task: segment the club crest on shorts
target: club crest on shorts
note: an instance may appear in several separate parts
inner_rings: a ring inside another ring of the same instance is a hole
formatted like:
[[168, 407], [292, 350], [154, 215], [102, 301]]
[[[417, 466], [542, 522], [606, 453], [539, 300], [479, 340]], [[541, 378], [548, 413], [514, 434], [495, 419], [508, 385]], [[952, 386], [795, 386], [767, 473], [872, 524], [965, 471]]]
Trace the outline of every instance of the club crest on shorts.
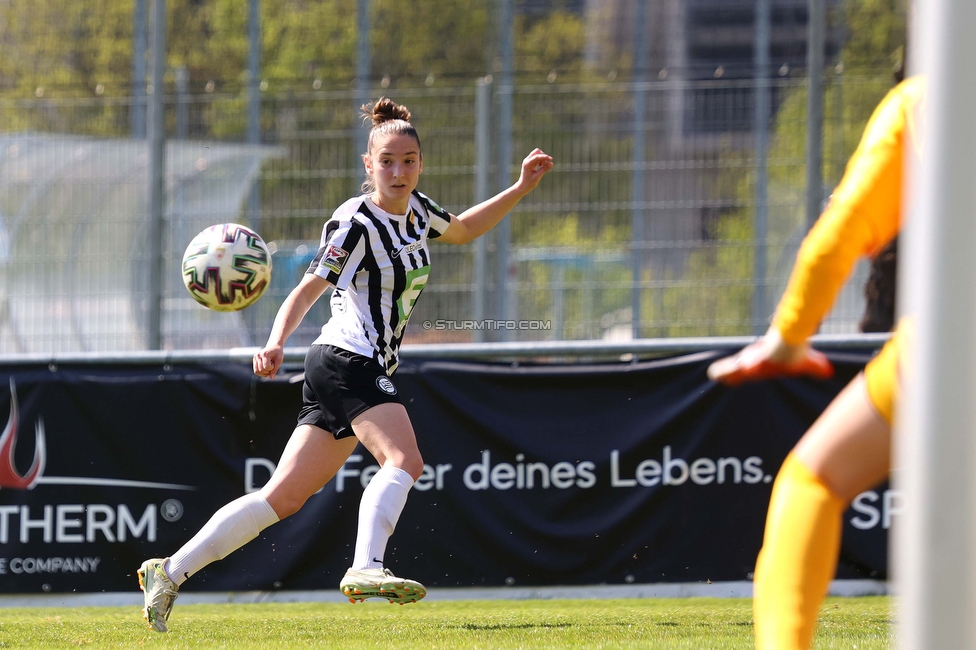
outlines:
[[381, 376], [376, 379], [376, 384], [379, 389], [385, 393], [391, 395], [397, 395], [397, 390], [394, 384], [387, 376]]

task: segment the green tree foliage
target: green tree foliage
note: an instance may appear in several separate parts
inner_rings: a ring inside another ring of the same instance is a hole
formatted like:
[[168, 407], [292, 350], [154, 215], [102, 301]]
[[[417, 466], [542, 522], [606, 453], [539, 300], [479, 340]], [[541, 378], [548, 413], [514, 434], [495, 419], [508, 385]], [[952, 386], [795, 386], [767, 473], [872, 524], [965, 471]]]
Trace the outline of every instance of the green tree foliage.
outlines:
[[[598, 336], [591, 314], [608, 315], [607, 328], [630, 307], [629, 265], [632, 133], [604, 126], [631, 124], [633, 94], [622, 84], [596, 92], [543, 92], [550, 82], [594, 81], [595, 70], [585, 70], [586, 26], [584, 17], [554, 0], [550, 12], [517, 12], [513, 40], [520, 92], [515, 95], [513, 158], [519, 159], [536, 145], [589, 171], [557, 169], [521, 208], [511, 230], [517, 246], [555, 251], [555, 257], [523, 263], [519, 282], [524, 288], [562, 282], [556, 291], [523, 291], [518, 310], [526, 318], [542, 318], [560, 309], [566, 337]], [[261, 174], [261, 208], [268, 239], [316, 240], [327, 213], [359, 186], [358, 149], [352, 105], [358, 36], [356, 0], [261, 0], [261, 129], [263, 141], [284, 147], [288, 156], [269, 162]], [[0, 102], [21, 101], [0, 112], [0, 131], [32, 130], [127, 138], [132, 89], [133, 0], [0, 0]], [[371, 94], [388, 93], [408, 103], [425, 138], [425, 190], [453, 211], [471, 204], [473, 179], [460, 171], [474, 167], [472, 80], [498, 70], [498, 3], [472, 0], [372, 0]], [[700, 174], [704, 202], [730, 196], [734, 204], [708, 225], [705, 248], [690, 248], [682, 264], [644, 269], [641, 321], [648, 323], [644, 336], [751, 333], [754, 176], [748, 173], [750, 152], [729, 146], [718, 177]], [[190, 139], [244, 141], [247, 132], [248, 78], [247, 4], [245, 0], [168, 0], [166, 93], [174, 93], [174, 70], [186, 70], [190, 86]], [[848, 38], [839, 60], [831, 62], [826, 81], [825, 179], [836, 182], [875, 104], [889, 85], [887, 72], [898, 57], [904, 34], [903, 0], [849, 0], [842, 5]], [[805, 87], [786, 83], [775, 117], [769, 152], [770, 274], [780, 272], [803, 223]], [[600, 70], [626, 73], [630, 54], [622, 43]], [[167, 118], [172, 129], [176, 119], [171, 102]]]
[[[349, 80], [354, 77], [357, 35], [355, 3], [332, 0], [321, 1], [307, 0], [267, 0], [262, 3], [262, 76], [274, 80], [319, 79], [325, 87], [348, 86]], [[246, 31], [238, 30], [240, 36], [246, 41]]]
[[[20, 89], [20, 96], [30, 96], [39, 86], [54, 92], [93, 92], [97, 85], [120, 95], [129, 92], [132, 70], [135, 0], [34, 0], [27, 2], [0, 0], [0, 38], [5, 50], [0, 62], [0, 90]], [[372, 77], [393, 79], [470, 79], [492, 71], [497, 27], [496, 4], [463, 0], [373, 0], [371, 8]], [[282, 82], [319, 80], [323, 89], [348, 88], [356, 67], [357, 25], [357, 0], [261, 0], [262, 50], [262, 78]], [[248, 43], [246, 2], [239, 0], [167, 0], [167, 68], [186, 68], [194, 88], [246, 82]], [[520, 70], [578, 70], [584, 45], [582, 17], [565, 11], [555, 11], [530, 20], [520, 15], [514, 39]], [[147, 21], [151, 22], [152, 0], [146, 0]]]
[[847, 25], [847, 38], [841, 58], [848, 73], [864, 75], [875, 75], [887, 65], [893, 69], [899, 67], [903, 58], [906, 39], [906, 29], [905, 0], [849, 0], [838, 8], [844, 15], [834, 16], [833, 20]]
[[[275, 214], [308, 213], [310, 223], [321, 218], [314, 207], [332, 205], [358, 187], [358, 153], [351, 148], [355, 124], [350, 90], [356, 72], [358, 0], [260, 0], [262, 49], [261, 58], [262, 137], [264, 141], [283, 144], [292, 151], [287, 161], [275, 161], [273, 173], [264, 175], [262, 194], [266, 209]], [[129, 135], [133, 64], [135, 0], [97, 0], [82, 3], [71, 0], [0, 0], [0, 39], [5, 51], [0, 60], [0, 99], [20, 98], [31, 101], [0, 113], [0, 131], [40, 130], [118, 137]], [[420, 86], [467, 86], [494, 67], [498, 4], [461, 0], [371, 0], [371, 95]], [[184, 71], [189, 79], [189, 138], [242, 141], [248, 126], [248, 12], [245, 0], [167, 0], [167, 72], [164, 91], [172, 98], [176, 70]], [[583, 45], [581, 17], [560, 11], [515, 22], [518, 65], [546, 71], [578, 67]], [[456, 128], [457, 114], [420, 113], [425, 134]], [[95, 100], [87, 105], [58, 103], [45, 110], [35, 99], [63, 100], [68, 96]], [[349, 177], [324, 180], [315, 171], [354, 167]], [[145, 0], [147, 50], [151, 48], [152, 0]], [[323, 133], [349, 132], [349, 144], [322, 140]], [[167, 118], [171, 132], [177, 119], [170, 100]], [[337, 92], [350, 92], [350, 100], [337, 99]], [[456, 164], [469, 165], [472, 152], [468, 145], [468, 159]]]
[[517, 30], [520, 35], [516, 42], [517, 58], [523, 75], [530, 78], [541, 73], [548, 81], [553, 82], [566, 75], [578, 76], [582, 69], [586, 38], [586, 27], [580, 15], [563, 11], [555, 11], [538, 20], [520, 19]]
[[[629, 320], [629, 316], [618, 314], [630, 302], [630, 291], [626, 287], [630, 272], [623, 244], [629, 237], [629, 223], [623, 225], [617, 220], [610, 220], [596, 231], [589, 220], [574, 212], [566, 214], [519, 214], [517, 239], [520, 243], [519, 253], [524, 259], [520, 265], [518, 281], [521, 288], [518, 309], [519, 318], [550, 320], [554, 330], [539, 333], [539, 338], [600, 338], [603, 330], [610, 329], [618, 320]], [[592, 314], [606, 315], [605, 322], [594, 322]]]
[[108, 0], [77, 3], [62, 0], [38, 0], [31, 2], [8, 1], [0, 4], [0, 41], [3, 45], [3, 55], [0, 59], [0, 86], [7, 96], [17, 97], [92, 94], [98, 83], [110, 76], [119, 79], [128, 78], [127, 69], [131, 67], [131, 3]]
[[465, 0], [442, 0], [438, 2], [423, 0], [375, 0], [372, 36], [373, 75], [390, 78], [395, 81], [405, 79], [451, 79], [453, 83], [459, 78], [467, 81], [487, 72], [486, 47], [493, 36], [490, 9], [494, 3], [472, 2]]

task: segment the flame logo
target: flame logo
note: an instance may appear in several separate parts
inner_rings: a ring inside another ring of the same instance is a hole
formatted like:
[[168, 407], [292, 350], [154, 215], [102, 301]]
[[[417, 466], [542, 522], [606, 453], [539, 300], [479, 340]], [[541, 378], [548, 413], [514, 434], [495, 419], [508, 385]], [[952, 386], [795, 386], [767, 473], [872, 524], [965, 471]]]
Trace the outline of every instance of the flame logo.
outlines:
[[10, 378], [10, 384], [11, 404], [9, 417], [0, 439], [0, 488], [10, 488], [23, 490], [33, 488], [42, 475], [46, 464], [46, 448], [43, 421], [39, 418], [35, 427], [36, 438], [34, 458], [30, 468], [25, 475], [19, 475], [14, 463], [14, 455], [19, 423], [19, 409], [14, 380]]

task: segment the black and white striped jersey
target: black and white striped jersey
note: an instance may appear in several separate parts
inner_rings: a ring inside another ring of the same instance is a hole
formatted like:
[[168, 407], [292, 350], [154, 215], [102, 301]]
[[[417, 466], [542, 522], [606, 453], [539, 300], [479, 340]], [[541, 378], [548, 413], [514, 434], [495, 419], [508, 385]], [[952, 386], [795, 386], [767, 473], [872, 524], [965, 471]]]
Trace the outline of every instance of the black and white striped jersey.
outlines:
[[430, 263], [428, 240], [442, 235], [450, 224], [451, 215], [416, 189], [410, 198], [408, 212], [403, 215], [390, 214], [377, 207], [368, 196], [355, 197], [342, 204], [324, 226], [320, 247], [308, 270], [330, 282], [335, 288], [331, 301], [332, 315], [313, 344], [329, 344], [376, 359], [391, 376], [398, 364], [398, 351], [409, 316], [429, 277]]

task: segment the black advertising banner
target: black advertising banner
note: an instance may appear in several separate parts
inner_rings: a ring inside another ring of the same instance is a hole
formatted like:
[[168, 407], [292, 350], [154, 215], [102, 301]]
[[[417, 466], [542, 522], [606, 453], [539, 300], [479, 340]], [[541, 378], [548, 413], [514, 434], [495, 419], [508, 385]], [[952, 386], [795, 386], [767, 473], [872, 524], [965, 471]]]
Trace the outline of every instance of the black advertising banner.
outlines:
[[[832, 354], [839, 373], [832, 381], [778, 380], [729, 389], [707, 381], [704, 370], [717, 352], [635, 363], [522, 365], [406, 360], [393, 378], [410, 414], [426, 464], [387, 550], [387, 566], [431, 586], [555, 585], [749, 580], [759, 548], [772, 479], [785, 455], [817, 415], [869, 357], [865, 354]], [[0, 593], [123, 591], [136, 589], [135, 570], [144, 558], [171, 555], [223, 504], [266, 483], [293, 428], [301, 401], [301, 373], [295, 370], [272, 381], [256, 379], [244, 364], [25, 366], [0, 370]], [[186, 591], [333, 589], [352, 559], [360, 494], [378, 466], [358, 447], [334, 480], [310, 498], [300, 512], [264, 531], [256, 540], [190, 579]], [[882, 487], [860, 495], [846, 515], [839, 578], [885, 578], [888, 528], [901, 507], [898, 495]]]

